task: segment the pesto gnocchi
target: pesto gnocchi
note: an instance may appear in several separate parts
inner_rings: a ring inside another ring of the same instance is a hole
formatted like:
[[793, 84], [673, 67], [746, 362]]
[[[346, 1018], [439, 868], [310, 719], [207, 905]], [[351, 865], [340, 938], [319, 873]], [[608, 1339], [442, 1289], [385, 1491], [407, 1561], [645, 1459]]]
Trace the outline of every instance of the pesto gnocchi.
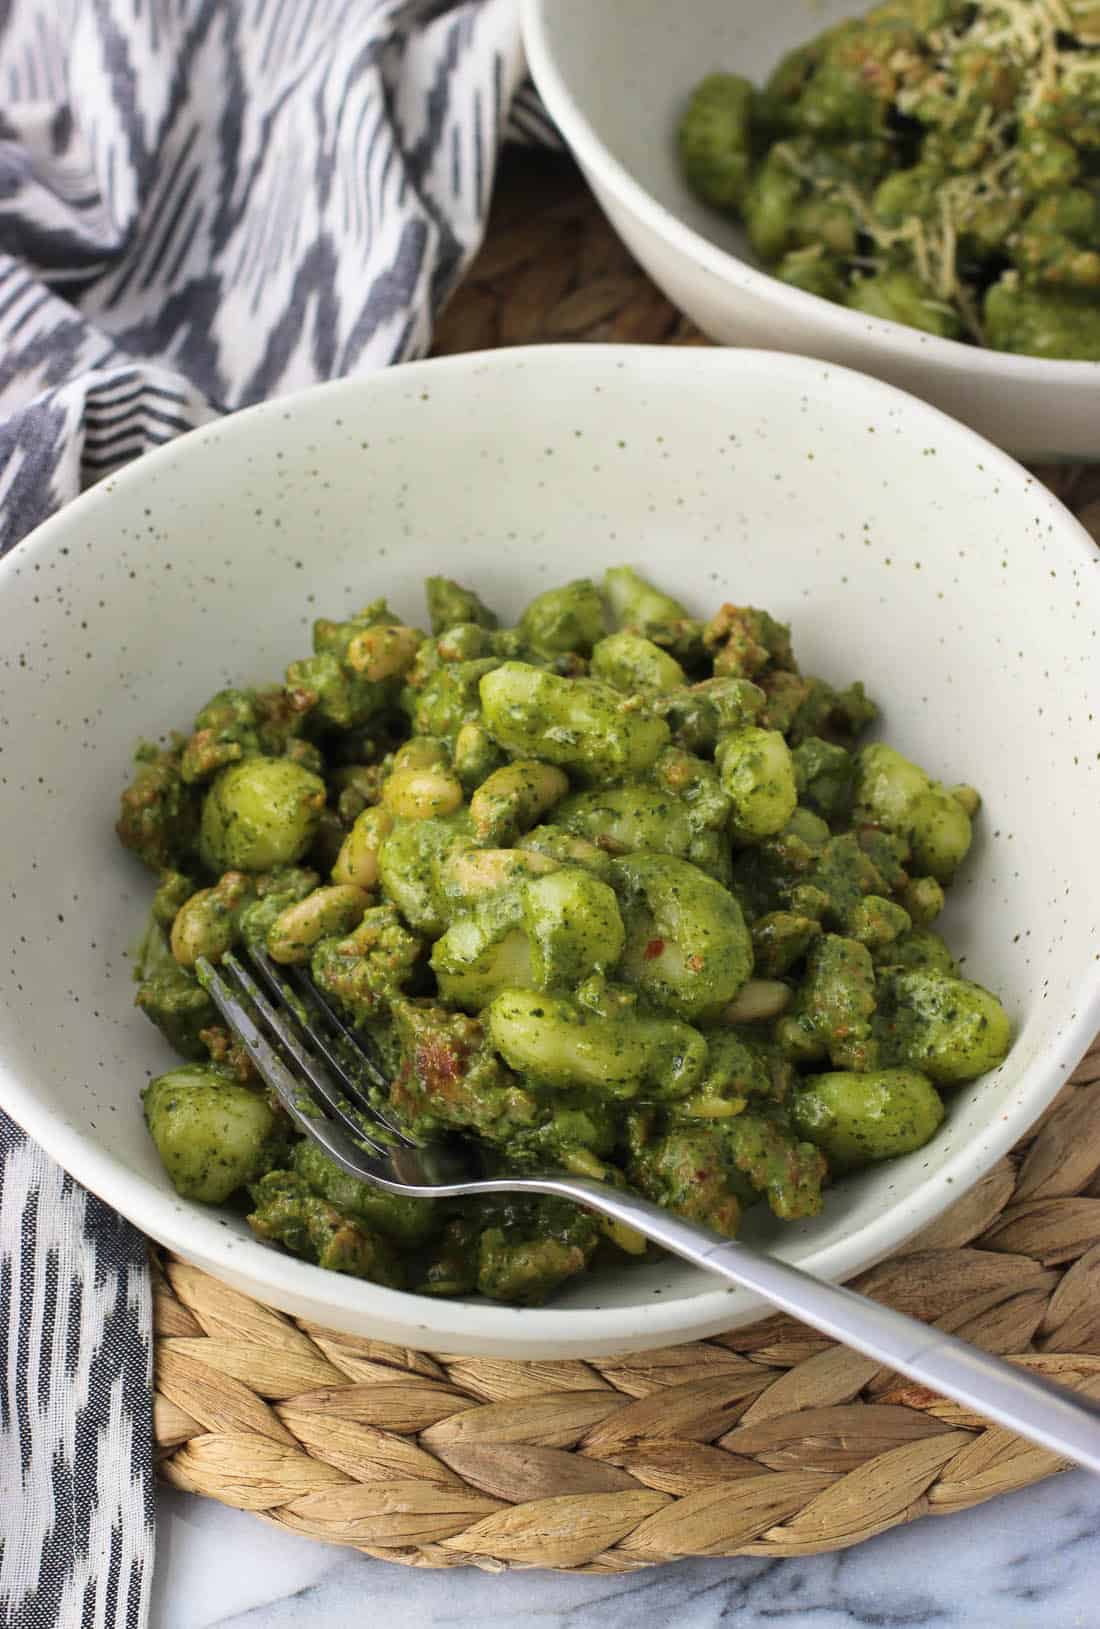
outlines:
[[713, 209], [742, 219], [754, 250], [782, 282], [861, 313], [902, 323], [932, 335], [1039, 358], [1100, 361], [1100, 199], [1097, 192], [1097, 150], [1100, 145], [1100, 32], [1093, 0], [882, 0], [864, 15], [842, 20], [785, 56], [760, 88], [735, 73], [713, 72], [693, 88], [677, 131], [681, 167], [691, 189]]
[[468, 588], [438, 576], [427, 583], [428, 632], [376, 601], [346, 620], [315, 623], [313, 655], [290, 663], [282, 685], [219, 692], [166, 750], [143, 748], [116, 825], [119, 837], [159, 878], [139, 965], [137, 1003], [185, 1061], [152, 1082], [143, 1096], [149, 1132], [179, 1193], [204, 1202], [246, 1201], [256, 1236], [331, 1269], [430, 1295], [480, 1294], [524, 1305], [542, 1301], [575, 1274], [644, 1258], [651, 1246], [562, 1201], [484, 1198], [426, 1203], [391, 1197], [350, 1178], [294, 1130], [214, 1011], [193, 970], [244, 943], [302, 967], [386, 1063], [385, 1108], [416, 1136], [458, 1135], [477, 1144], [487, 1172], [557, 1167], [623, 1185], [732, 1237], [746, 1208], [762, 1202], [785, 1221], [815, 1214], [831, 1177], [922, 1147], [950, 1110], [943, 1094], [1002, 1062], [1012, 1026], [997, 997], [964, 976], [933, 924], [968, 849], [981, 798], [864, 736], [877, 711], [858, 683], [841, 688], [800, 670], [787, 627], [763, 609], [726, 603], [705, 620], [625, 566], [541, 593], [509, 628]]

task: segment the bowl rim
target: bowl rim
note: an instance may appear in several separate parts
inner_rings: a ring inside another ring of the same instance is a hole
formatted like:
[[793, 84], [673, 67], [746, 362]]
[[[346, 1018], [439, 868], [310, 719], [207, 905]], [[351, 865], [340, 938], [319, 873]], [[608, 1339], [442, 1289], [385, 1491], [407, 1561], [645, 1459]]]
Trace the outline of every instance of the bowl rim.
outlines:
[[537, 90], [576, 160], [673, 251], [698, 264], [727, 285], [738, 286], [770, 304], [799, 313], [838, 338], [869, 333], [893, 358], [972, 372], [1006, 384], [1035, 381], [1051, 387], [1083, 385], [1091, 376], [1100, 379], [1100, 362], [1083, 359], [1046, 359], [999, 351], [919, 331], [890, 319], [853, 311], [817, 295], [785, 283], [704, 237], [654, 197], [608, 149], [582, 108], [560, 67], [552, 42], [554, 0], [521, 0], [521, 25], [526, 56]]
[[[751, 1292], [724, 1288], [597, 1309], [560, 1306], [521, 1308], [488, 1302], [439, 1301], [330, 1272], [231, 1232], [220, 1210], [189, 1203], [155, 1185], [105, 1146], [89, 1139], [0, 1058], [0, 1106], [71, 1175], [156, 1241], [238, 1284], [247, 1281], [254, 1297], [339, 1326], [341, 1315], [361, 1323], [376, 1315], [378, 1326], [416, 1331], [424, 1348], [508, 1356], [574, 1356], [661, 1347], [704, 1337], [766, 1313], [768, 1304]], [[442, 372], [496, 371], [567, 370], [573, 378], [583, 367], [620, 371], [643, 357], [646, 365], [690, 382], [700, 368], [728, 374], [732, 387], [743, 370], [761, 366], [790, 377], [795, 393], [810, 368], [904, 411], [980, 453], [983, 462], [1017, 488], [1025, 480], [1052, 516], [1051, 534], [1067, 557], [1096, 563], [1096, 546], [1077, 518], [1015, 460], [973, 431], [917, 397], [856, 370], [792, 354], [749, 349], [575, 344], [503, 348], [430, 359], [310, 387], [239, 411], [186, 433], [128, 464], [51, 516], [0, 560], [0, 595], [14, 566], [68, 544], [108, 493], [141, 488], [164, 467], [196, 457], [209, 441], [246, 441], [255, 426], [283, 421], [292, 436], [300, 416], [320, 400], [384, 401], [387, 391], [415, 391]], [[1100, 963], [1086, 964], [1066, 1000], [1067, 1016], [1048, 1051], [1024, 1062], [1019, 1084], [990, 1125], [980, 1148], [964, 1143], [902, 1206], [892, 1207], [875, 1220], [873, 1249], [867, 1250], [867, 1227], [822, 1245], [801, 1260], [805, 1270], [835, 1282], [870, 1268], [939, 1216], [1007, 1152], [1053, 1098], [1100, 1028]]]

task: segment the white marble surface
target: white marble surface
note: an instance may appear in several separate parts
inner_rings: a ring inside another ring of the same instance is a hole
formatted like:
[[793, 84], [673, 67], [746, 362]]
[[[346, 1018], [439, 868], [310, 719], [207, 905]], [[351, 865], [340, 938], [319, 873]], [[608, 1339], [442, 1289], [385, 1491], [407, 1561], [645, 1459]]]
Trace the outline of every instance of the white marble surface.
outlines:
[[1100, 1619], [1100, 1482], [1075, 1472], [951, 1518], [923, 1520], [843, 1553], [773, 1563], [748, 1559], [683, 1563], [622, 1578], [592, 1579], [525, 1573], [491, 1577], [472, 1569], [434, 1573], [393, 1566], [285, 1534], [245, 1514], [185, 1495], [162, 1492], [150, 1629], [365, 1629], [485, 1629], [588, 1629], [710, 1629], [735, 1620], [738, 1629], [1040, 1629], [1096, 1629]]

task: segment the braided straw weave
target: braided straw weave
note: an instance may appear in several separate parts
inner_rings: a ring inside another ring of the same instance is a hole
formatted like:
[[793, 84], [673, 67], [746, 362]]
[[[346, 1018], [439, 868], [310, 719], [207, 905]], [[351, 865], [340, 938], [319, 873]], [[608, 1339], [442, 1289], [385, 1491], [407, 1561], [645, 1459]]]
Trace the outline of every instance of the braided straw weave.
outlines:
[[[156, 1260], [156, 1434], [162, 1476], [172, 1485], [251, 1511], [287, 1529], [409, 1565], [547, 1568], [613, 1574], [687, 1556], [794, 1556], [850, 1546], [905, 1521], [964, 1508], [1053, 1474], [1064, 1462], [780, 1315], [707, 1341], [615, 1359], [525, 1362], [419, 1353], [293, 1320], [244, 1297], [179, 1259]], [[900, 1255], [855, 1280], [865, 1293], [1100, 1399], [1100, 1040], [1028, 1138]], [[440, 352], [557, 339], [703, 343], [629, 261], [568, 165], [527, 156], [506, 166], [486, 247], [438, 330]], [[1100, 535], [1100, 473], [1065, 468], [1043, 475]]]

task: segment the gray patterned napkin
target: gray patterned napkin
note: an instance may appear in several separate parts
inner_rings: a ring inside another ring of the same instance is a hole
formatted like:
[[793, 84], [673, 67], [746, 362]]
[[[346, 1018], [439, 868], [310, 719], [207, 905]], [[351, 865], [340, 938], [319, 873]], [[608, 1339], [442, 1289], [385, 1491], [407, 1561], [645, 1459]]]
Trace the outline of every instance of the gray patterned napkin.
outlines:
[[[514, 0], [0, 0], [0, 554], [85, 486], [151, 447], [219, 414], [317, 381], [406, 360], [427, 350], [434, 314], [459, 279], [481, 239], [496, 156], [503, 137], [556, 142], [524, 75]], [[150, 1291], [141, 1236], [67, 1177], [0, 1112], [0, 1624], [6, 1629], [139, 1629], [145, 1620], [153, 1552]]]

